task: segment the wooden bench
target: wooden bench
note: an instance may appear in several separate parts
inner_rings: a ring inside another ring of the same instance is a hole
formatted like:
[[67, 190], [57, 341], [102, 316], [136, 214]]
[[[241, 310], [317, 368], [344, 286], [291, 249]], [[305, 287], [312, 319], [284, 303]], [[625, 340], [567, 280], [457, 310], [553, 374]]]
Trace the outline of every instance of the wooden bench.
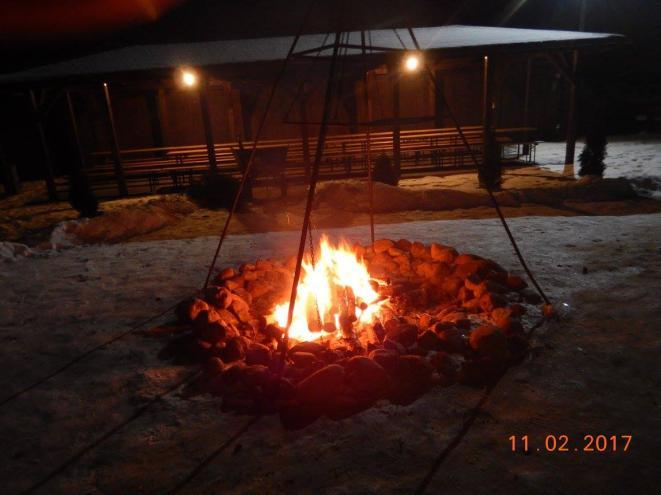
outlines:
[[[482, 158], [482, 126], [466, 126], [462, 130], [472, 150], [468, 151], [455, 128], [441, 128], [402, 130], [400, 136], [401, 173], [405, 175], [474, 166], [470, 151]], [[203, 145], [131, 149], [121, 150], [125, 179], [132, 189], [155, 191], [163, 180], [175, 187], [182, 187], [192, 182], [196, 176], [204, 175], [209, 171], [207, 146]], [[290, 138], [262, 140], [258, 143], [255, 174], [251, 179], [251, 184], [278, 182], [282, 195], [286, 195], [287, 183], [304, 181], [307, 177], [302, 139]], [[367, 172], [367, 137], [365, 133], [328, 135], [325, 143], [320, 170], [320, 179], [366, 176]], [[528, 137], [534, 134], [534, 128], [504, 128], [495, 130], [496, 140], [500, 145], [504, 157], [512, 159], [530, 158], [534, 153], [535, 142]], [[243, 142], [243, 152], [238, 142], [219, 143], [214, 146], [219, 173], [240, 177], [253, 142]], [[90, 154], [91, 168], [87, 170], [94, 188], [118, 194], [111, 151], [99, 151]], [[370, 154], [373, 161], [381, 154], [393, 155], [393, 131], [379, 131], [370, 133]], [[317, 143], [317, 137], [311, 137], [308, 144], [310, 155], [314, 155]]]

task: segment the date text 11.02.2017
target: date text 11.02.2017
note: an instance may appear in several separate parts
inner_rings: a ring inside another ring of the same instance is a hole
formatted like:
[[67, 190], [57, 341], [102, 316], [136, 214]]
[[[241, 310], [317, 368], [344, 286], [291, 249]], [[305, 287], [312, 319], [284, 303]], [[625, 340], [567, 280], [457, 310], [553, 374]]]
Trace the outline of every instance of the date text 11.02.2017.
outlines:
[[604, 453], [625, 452], [629, 451], [632, 439], [632, 435], [624, 434], [617, 435], [587, 434], [580, 439], [571, 438], [567, 435], [562, 434], [558, 435], [550, 434], [544, 437], [541, 442], [535, 442], [527, 435], [523, 435], [519, 436], [513, 435], [509, 437], [510, 447], [513, 452], [573, 452]]

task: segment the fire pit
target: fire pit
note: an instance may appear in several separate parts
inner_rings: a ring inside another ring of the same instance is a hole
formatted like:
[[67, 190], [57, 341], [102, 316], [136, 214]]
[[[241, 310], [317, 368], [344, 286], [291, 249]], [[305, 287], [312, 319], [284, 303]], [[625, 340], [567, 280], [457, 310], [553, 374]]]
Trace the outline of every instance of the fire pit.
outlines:
[[195, 360], [204, 363], [204, 372], [194, 386], [196, 391], [222, 396], [222, 410], [243, 413], [278, 413], [287, 428], [301, 428], [323, 415], [333, 419], [345, 418], [386, 400], [396, 404], [409, 404], [435, 386], [448, 386], [456, 382], [480, 387], [499, 377], [507, 367], [522, 360], [528, 346], [521, 318], [531, 306], [540, 304], [540, 299], [519, 276], [510, 274], [494, 261], [469, 254], [460, 254], [450, 246], [383, 239], [370, 246], [333, 244], [323, 237], [318, 247], [303, 262], [287, 350], [283, 339], [296, 260], [261, 260], [221, 270], [201, 297], [183, 301], [176, 309], [176, 317], [186, 332], [172, 344]]

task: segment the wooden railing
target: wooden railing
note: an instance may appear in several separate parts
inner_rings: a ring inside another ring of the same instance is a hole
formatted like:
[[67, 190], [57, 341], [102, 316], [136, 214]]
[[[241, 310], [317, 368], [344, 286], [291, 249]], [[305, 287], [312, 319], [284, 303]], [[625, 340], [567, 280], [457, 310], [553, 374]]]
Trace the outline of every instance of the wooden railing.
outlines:
[[[153, 192], [163, 186], [184, 186], [210, 170], [206, 144], [186, 146], [131, 149], [121, 150], [121, 159], [125, 177], [130, 193]], [[400, 134], [401, 175], [407, 175], [469, 166], [473, 166], [472, 159], [455, 128], [434, 128], [419, 130], [403, 130]], [[366, 151], [367, 141], [365, 133], [329, 135], [326, 140], [320, 171], [321, 178], [335, 178], [366, 175], [367, 171]], [[113, 196], [118, 194], [112, 151], [99, 151], [90, 154], [88, 174], [94, 189], [102, 196]], [[306, 176], [302, 139], [271, 139], [258, 142], [258, 149], [286, 147], [285, 175], [288, 182], [302, 181]], [[534, 143], [529, 138], [535, 131], [531, 128], [503, 128], [495, 131], [497, 141], [504, 150], [516, 150], [511, 158], [516, 159], [530, 157], [534, 149]], [[216, 143], [214, 149], [219, 173], [241, 175], [241, 169], [234, 152], [239, 149], [239, 142]], [[392, 131], [370, 133], [370, 148], [372, 160], [382, 154], [393, 155]], [[481, 126], [470, 126], [462, 129], [471, 149], [481, 158], [482, 132]], [[316, 138], [309, 138], [309, 153], [313, 158], [317, 143]], [[245, 140], [242, 147], [249, 150], [254, 144]], [[66, 187], [66, 180], [60, 182], [60, 187]]]

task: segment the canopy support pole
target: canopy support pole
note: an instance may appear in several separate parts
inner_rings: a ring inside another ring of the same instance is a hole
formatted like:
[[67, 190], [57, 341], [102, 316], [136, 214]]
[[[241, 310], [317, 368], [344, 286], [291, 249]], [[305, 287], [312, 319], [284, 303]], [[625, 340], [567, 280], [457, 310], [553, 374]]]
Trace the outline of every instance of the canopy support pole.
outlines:
[[85, 167], [86, 161], [80, 137], [73, 104], [70, 91], [66, 90], [66, 97], [69, 116], [73, 134], [79, 157], [79, 161], [78, 164], [74, 165], [74, 173], [82, 171]]
[[567, 122], [566, 141], [565, 166], [564, 165], [563, 175], [574, 177], [575, 148], [577, 135], [577, 110], [576, 106], [577, 92], [577, 85], [576, 76], [579, 59], [579, 51], [574, 49], [572, 63], [572, 76], [570, 80], [569, 97], [568, 118]]
[[30, 89], [29, 94], [30, 100], [42, 149], [43, 157], [43, 164], [45, 175], [45, 180], [49, 198], [52, 201], [57, 201], [57, 194], [51, 157], [47, 141], [41, 116], [34, 91]]
[[392, 81], [393, 125], [392, 137], [393, 153], [393, 164], [398, 178], [401, 174], [401, 128], [399, 118], [400, 120], [400, 83], [398, 69], [393, 65], [390, 69], [392, 72]]
[[[526, 128], [529, 126], [529, 117], [530, 95], [531, 84], [532, 70], [532, 65], [533, 61], [532, 57], [528, 56], [526, 62], [526, 71], [525, 82], [524, 97], [523, 120], [523, 127]], [[525, 136], [526, 139], [529, 139], [528, 131], [526, 131]]]
[[480, 187], [487, 187], [491, 188], [497, 185], [500, 181], [500, 175], [497, 151], [498, 144], [495, 139], [493, 128], [493, 111], [494, 107], [493, 94], [493, 75], [494, 73], [493, 62], [488, 55], [485, 55], [483, 61], [483, 114], [482, 118], [483, 134], [483, 144], [482, 163], [478, 170]]
[[215, 175], [218, 171], [214, 143], [212, 125], [210, 114], [208, 96], [208, 82], [205, 76], [201, 82], [199, 92], [199, 100], [205, 136], [210, 173]]
[[110, 126], [113, 157], [115, 164], [115, 172], [118, 188], [121, 196], [127, 196], [128, 192], [121, 157], [121, 153], [117, 136], [114, 116], [108, 84], [104, 81], [103, 86], [107, 114]]

